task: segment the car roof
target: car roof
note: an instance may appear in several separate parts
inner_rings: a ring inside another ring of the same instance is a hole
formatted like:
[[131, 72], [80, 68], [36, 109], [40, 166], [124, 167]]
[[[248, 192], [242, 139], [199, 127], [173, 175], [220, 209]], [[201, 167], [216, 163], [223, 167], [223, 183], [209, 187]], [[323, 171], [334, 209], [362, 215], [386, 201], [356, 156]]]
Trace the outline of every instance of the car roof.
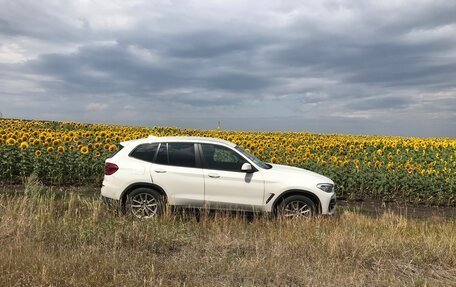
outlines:
[[121, 145], [125, 146], [133, 143], [138, 144], [144, 143], [161, 142], [184, 142], [205, 143], [220, 144], [232, 147], [236, 147], [236, 144], [222, 139], [206, 137], [179, 136], [158, 137], [152, 136], [147, 137], [149, 138], [145, 138], [121, 142]]

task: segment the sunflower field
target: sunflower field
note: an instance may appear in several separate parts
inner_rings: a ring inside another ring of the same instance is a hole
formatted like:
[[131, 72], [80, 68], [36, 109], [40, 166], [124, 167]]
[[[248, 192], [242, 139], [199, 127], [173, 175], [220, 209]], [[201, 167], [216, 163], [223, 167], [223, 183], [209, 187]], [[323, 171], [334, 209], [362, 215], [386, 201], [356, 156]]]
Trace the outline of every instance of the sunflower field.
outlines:
[[171, 136], [184, 135], [222, 138], [240, 145], [264, 161], [301, 167], [323, 174], [333, 179], [336, 184], [338, 196], [354, 199], [374, 199], [408, 201], [406, 202], [446, 205], [456, 205], [456, 138], [416, 138], [317, 134], [302, 132], [242, 132], [236, 131], [183, 129], [172, 127], [133, 127], [65, 122], [33, 121], [2, 119], [0, 123], [0, 183], [5, 184], [14, 184], [19, 183], [32, 173], [36, 173], [44, 183], [56, 185], [71, 185], [100, 184], [103, 176], [104, 160], [117, 150], [119, 142], [150, 136]]

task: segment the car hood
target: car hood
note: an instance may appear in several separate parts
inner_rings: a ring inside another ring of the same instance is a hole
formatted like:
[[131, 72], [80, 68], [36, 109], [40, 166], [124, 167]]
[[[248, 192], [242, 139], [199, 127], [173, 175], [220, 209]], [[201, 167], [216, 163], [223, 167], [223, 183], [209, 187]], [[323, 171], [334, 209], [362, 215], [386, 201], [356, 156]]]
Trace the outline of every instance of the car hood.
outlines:
[[283, 175], [297, 177], [301, 178], [304, 177], [309, 178], [313, 178], [316, 182], [321, 183], [330, 183], [334, 184], [334, 182], [329, 178], [320, 174], [304, 169], [285, 165], [273, 164], [271, 164], [272, 168], [268, 170], [268, 172], [280, 175]]

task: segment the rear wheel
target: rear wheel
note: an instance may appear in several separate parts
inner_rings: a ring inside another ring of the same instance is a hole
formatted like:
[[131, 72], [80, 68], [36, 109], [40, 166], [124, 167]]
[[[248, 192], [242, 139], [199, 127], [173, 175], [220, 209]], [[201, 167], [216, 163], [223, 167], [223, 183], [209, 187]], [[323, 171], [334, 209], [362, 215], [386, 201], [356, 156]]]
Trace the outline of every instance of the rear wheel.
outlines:
[[303, 195], [291, 195], [293, 196], [286, 197], [279, 205], [277, 209], [279, 217], [286, 219], [302, 219], [311, 218], [316, 215], [316, 207], [313, 201], [309, 198]]
[[163, 196], [158, 192], [154, 190], [146, 188], [138, 188], [130, 193], [127, 198], [126, 211], [132, 215], [137, 218], [148, 218], [157, 217], [163, 214], [164, 207], [164, 203]]

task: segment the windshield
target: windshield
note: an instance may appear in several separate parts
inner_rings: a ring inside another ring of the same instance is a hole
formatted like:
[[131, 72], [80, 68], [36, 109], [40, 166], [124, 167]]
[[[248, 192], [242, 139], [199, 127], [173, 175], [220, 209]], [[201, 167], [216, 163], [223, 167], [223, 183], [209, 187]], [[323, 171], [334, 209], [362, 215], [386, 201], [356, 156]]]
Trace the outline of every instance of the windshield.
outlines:
[[243, 155], [260, 167], [264, 169], [269, 169], [273, 167], [269, 164], [263, 162], [259, 159], [253, 155], [249, 153], [240, 147], [238, 146], [236, 146], [235, 149], [241, 153]]

